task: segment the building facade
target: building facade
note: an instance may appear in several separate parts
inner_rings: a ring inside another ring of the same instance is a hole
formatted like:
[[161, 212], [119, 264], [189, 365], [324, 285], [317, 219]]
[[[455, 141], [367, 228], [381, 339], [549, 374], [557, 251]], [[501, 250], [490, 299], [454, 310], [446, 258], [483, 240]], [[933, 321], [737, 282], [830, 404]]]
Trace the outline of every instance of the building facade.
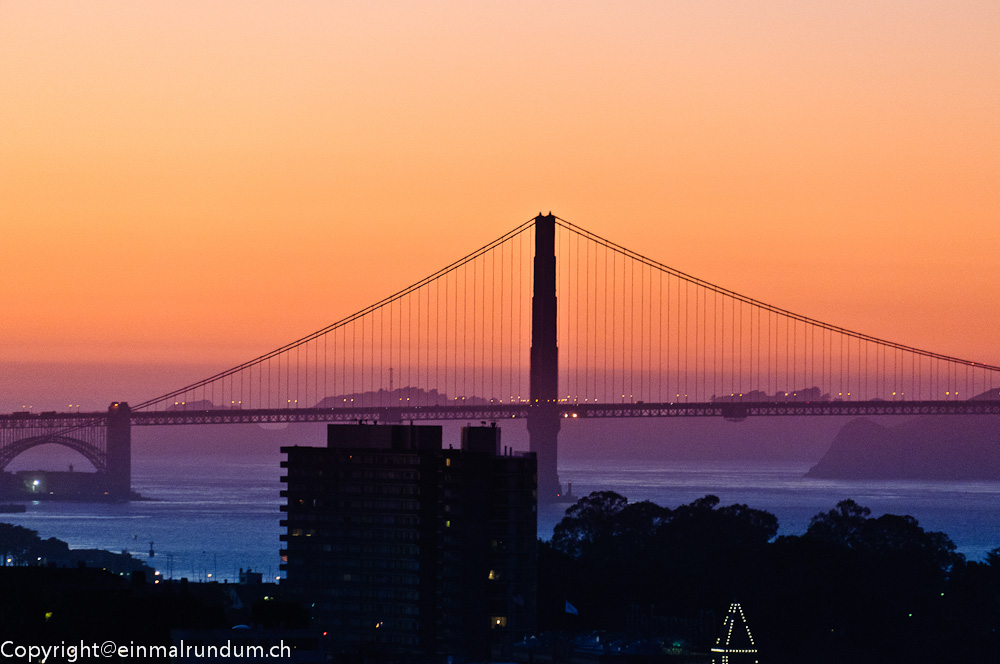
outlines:
[[327, 447], [285, 447], [284, 528], [282, 558], [288, 592], [309, 607], [313, 620], [343, 653], [372, 652], [428, 658], [485, 659], [493, 649], [532, 633], [535, 623], [537, 470], [534, 454], [515, 454], [501, 447], [498, 427], [463, 427], [459, 449], [443, 448], [440, 426], [363, 425], [329, 425]]

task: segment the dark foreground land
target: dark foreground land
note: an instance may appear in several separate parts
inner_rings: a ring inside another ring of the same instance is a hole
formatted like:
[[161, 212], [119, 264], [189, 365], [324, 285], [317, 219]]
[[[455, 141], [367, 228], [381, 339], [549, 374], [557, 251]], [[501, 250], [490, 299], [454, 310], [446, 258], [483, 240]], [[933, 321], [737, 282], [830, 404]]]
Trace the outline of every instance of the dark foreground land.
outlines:
[[[549, 629], [617, 631], [659, 640], [666, 650], [704, 652], [711, 648], [727, 606], [737, 600], [744, 608], [762, 663], [945, 663], [965, 661], [997, 661], [1000, 656], [1000, 549], [994, 549], [983, 563], [967, 562], [944, 533], [924, 531], [912, 517], [888, 515], [872, 518], [868, 509], [846, 500], [830, 511], [816, 515], [804, 535], [775, 538], [779, 522], [774, 515], [742, 505], [720, 506], [712, 495], [671, 510], [648, 502], [630, 503], [614, 492], [595, 492], [570, 507], [550, 542], [539, 544], [539, 623]], [[567, 614], [567, 599], [577, 614]]]
[[[995, 662], [1000, 659], [1000, 547], [981, 562], [967, 562], [944, 533], [924, 531], [912, 517], [889, 515], [873, 518], [867, 509], [849, 500], [815, 516], [804, 535], [776, 537], [778, 522], [772, 514], [743, 505], [720, 506], [714, 495], [671, 509], [648, 502], [631, 503], [613, 492], [594, 492], [569, 508], [550, 542], [539, 542], [538, 635], [512, 638], [496, 654], [497, 661], [590, 663], [605, 662], [710, 662], [723, 618], [733, 601], [741, 604], [758, 653], [745, 659], [766, 664]], [[385, 662], [414, 661], [385, 655], [376, 647], [344, 657], [325, 648], [322, 627], [310, 624], [307, 608], [282, 600], [280, 585], [194, 584], [160, 581], [137, 560], [105, 552], [74, 552], [57, 540], [40, 540], [31, 530], [0, 523], [0, 637], [57, 644], [109, 639], [135, 644], [228, 643], [236, 636], [248, 642], [297, 644], [289, 661]]]

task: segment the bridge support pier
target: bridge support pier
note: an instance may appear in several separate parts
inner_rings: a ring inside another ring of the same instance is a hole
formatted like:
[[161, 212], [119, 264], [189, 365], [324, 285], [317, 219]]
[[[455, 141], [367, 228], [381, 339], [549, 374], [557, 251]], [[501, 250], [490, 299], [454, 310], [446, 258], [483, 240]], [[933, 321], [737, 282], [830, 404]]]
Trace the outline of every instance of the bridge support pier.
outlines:
[[106, 438], [106, 446], [107, 474], [109, 481], [109, 491], [110, 497], [120, 500], [127, 500], [132, 496], [131, 483], [131, 410], [126, 402], [115, 402], [109, 407], [108, 414]]
[[526, 419], [529, 436], [529, 449], [537, 455], [538, 502], [555, 502], [561, 498], [562, 490], [558, 475], [558, 433], [561, 426], [557, 407], [544, 404], [531, 411]]
[[560, 499], [562, 492], [557, 469], [559, 420], [558, 393], [557, 302], [556, 293], [555, 217], [550, 214], [535, 217], [535, 244], [532, 310], [532, 332], [530, 356], [530, 391], [531, 409], [528, 415], [529, 450], [537, 454], [538, 482], [538, 502], [550, 502]]

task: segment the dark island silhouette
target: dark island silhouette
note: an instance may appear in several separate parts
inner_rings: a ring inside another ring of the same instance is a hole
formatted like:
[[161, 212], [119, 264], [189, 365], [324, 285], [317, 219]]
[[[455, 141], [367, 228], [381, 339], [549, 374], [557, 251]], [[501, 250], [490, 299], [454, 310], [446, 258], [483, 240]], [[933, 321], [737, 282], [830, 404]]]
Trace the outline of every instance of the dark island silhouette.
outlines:
[[[1000, 419], [992, 415], [973, 415], [958, 417], [922, 416], [903, 422], [887, 424], [863, 418], [850, 421], [841, 429], [820, 461], [807, 472], [806, 477], [822, 479], [933, 480], [982, 480], [993, 481], [1000, 480]], [[997, 390], [991, 390], [976, 399], [997, 398]]]

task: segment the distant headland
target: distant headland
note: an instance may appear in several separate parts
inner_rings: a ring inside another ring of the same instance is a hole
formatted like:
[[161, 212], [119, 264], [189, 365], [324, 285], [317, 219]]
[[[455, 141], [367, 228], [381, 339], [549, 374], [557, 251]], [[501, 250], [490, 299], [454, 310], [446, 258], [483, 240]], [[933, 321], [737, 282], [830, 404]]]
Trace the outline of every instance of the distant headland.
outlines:
[[993, 415], [973, 415], [969, 416], [926, 416], [889, 426], [867, 419], [852, 420], [843, 426], [820, 461], [806, 473], [806, 477], [826, 479], [935, 480], [973, 480], [1000, 481], [1000, 418]]

